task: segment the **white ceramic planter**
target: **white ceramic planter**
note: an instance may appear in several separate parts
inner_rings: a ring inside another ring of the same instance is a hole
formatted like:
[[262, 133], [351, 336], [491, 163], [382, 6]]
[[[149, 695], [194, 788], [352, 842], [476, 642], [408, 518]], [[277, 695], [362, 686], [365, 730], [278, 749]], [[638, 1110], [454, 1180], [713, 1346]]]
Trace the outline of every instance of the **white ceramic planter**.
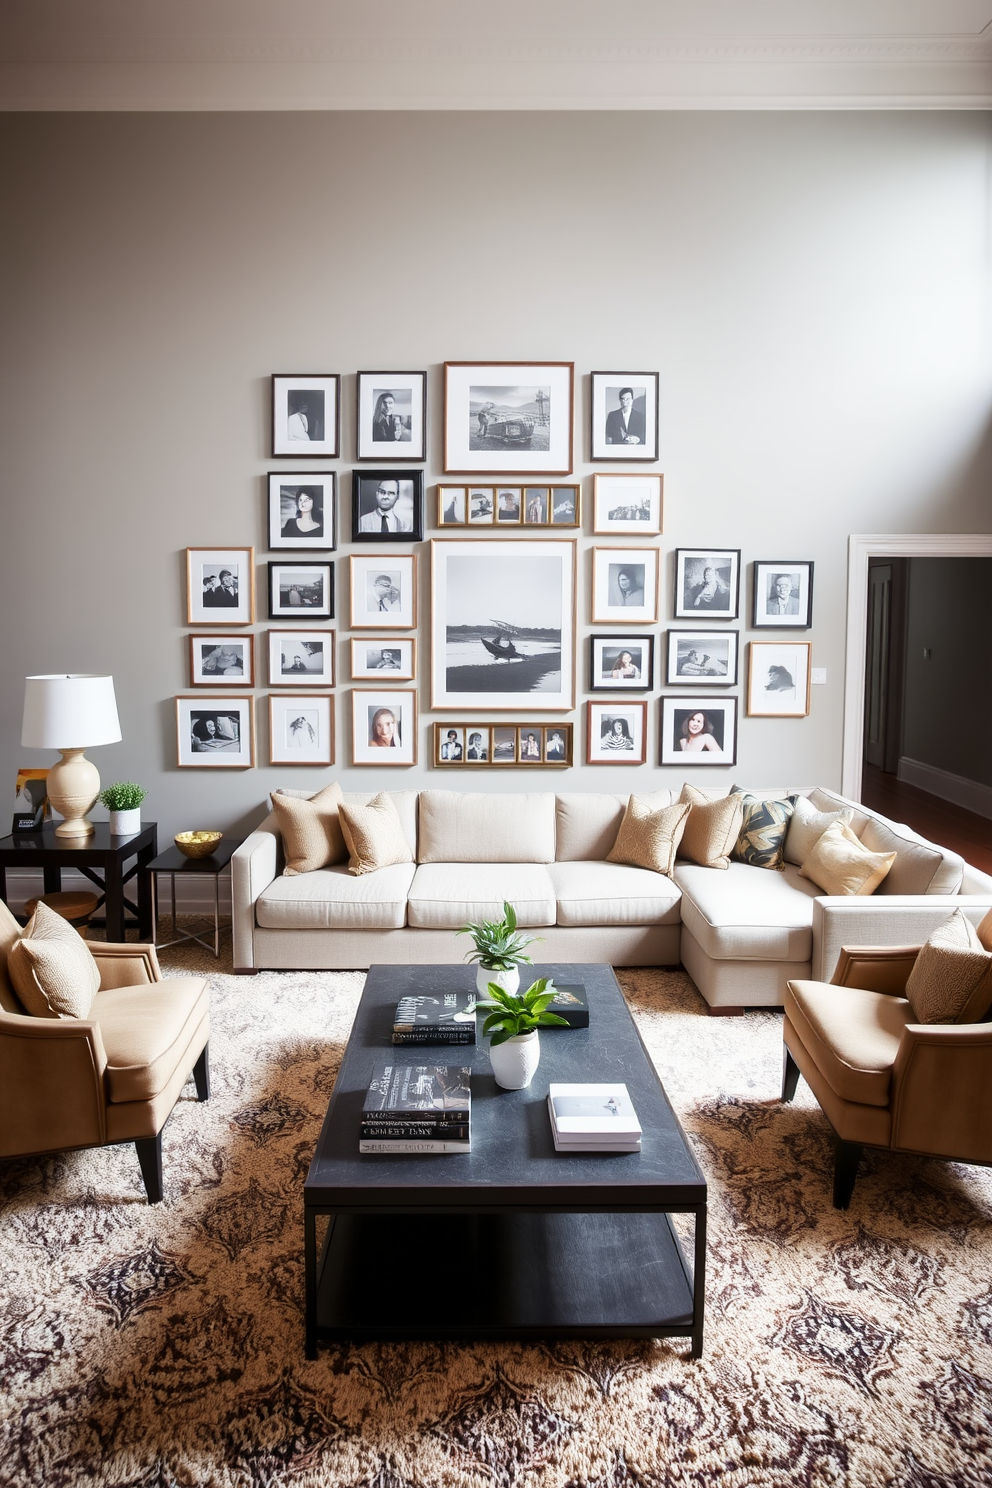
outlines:
[[141, 811], [139, 807], [128, 810], [110, 811], [110, 830], [112, 835], [119, 836], [124, 836], [136, 834], [141, 831]]
[[488, 970], [480, 966], [477, 971], [476, 987], [479, 996], [484, 998], [488, 997], [488, 983], [493, 982], [503, 990], [510, 993], [516, 993], [520, 983], [520, 975], [519, 968], [515, 967], [504, 971]]
[[504, 1089], [512, 1090], [526, 1088], [530, 1083], [538, 1067], [540, 1057], [539, 1032], [535, 1029], [527, 1033], [517, 1035], [495, 1046], [490, 1045], [490, 1058], [496, 1083]]

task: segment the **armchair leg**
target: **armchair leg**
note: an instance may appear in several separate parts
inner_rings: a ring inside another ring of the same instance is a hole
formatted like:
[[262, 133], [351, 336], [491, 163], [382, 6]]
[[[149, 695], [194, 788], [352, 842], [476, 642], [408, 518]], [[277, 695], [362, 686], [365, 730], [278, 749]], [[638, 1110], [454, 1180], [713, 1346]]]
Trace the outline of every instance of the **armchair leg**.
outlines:
[[836, 1144], [833, 1201], [834, 1208], [846, 1210], [849, 1206], [863, 1149], [861, 1144], [845, 1142], [838, 1138]]
[[791, 1102], [795, 1095], [800, 1075], [800, 1070], [793, 1057], [787, 1045], [783, 1042], [783, 1067], [781, 1101], [787, 1103]]
[[161, 1131], [153, 1137], [135, 1140], [135, 1146], [147, 1194], [148, 1202], [152, 1204], [160, 1202], [163, 1198], [162, 1135]]
[[202, 1102], [208, 1099], [210, 1095], [210, 1078], [208, 1052], [209, 1045], [205, 1045], [202, 1052], [193, 1068], [193, 1074], [198, 1100]]

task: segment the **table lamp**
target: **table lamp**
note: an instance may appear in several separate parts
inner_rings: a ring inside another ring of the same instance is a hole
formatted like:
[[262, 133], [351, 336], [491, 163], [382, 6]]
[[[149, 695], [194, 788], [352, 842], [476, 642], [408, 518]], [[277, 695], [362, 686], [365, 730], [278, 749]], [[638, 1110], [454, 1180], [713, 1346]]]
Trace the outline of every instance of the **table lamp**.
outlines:
[[23, 747], [57, 749], [63, 758], [49, 770], [47, 782], [48, 795], [52, 808], [65, 818], [54, 830], [59, 837], [79, 837], [93, 832], [93, 826], [86, 817], [100, 794], [100, 778], [96, 767], [85, 758], [84, 749], [122, 740], [112, 676], [60, 674], [26, 677], [22, 735]]

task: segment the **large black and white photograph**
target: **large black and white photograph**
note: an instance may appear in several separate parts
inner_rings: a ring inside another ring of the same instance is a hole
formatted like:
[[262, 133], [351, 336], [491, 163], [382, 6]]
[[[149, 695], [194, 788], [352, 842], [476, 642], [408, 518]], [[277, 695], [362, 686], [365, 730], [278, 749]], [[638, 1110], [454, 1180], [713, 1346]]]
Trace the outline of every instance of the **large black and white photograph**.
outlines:
[[738, 679], [738, 658], [739, 632], [723, 630], [668, 630], [666, 685], [699, 686], [701, 681], [708, 686], [734, 686]]
[[356, 543], [422, 541], [424, 515], [423, 472], [419, 470], [394, 470], [374, 471], [354, 470], [352, 478], [352, 538]]
[[176, 697], [177, 763], [180, 767], [212, 767], [245, 768], [254, 765], [254, 726], [253, 699], [249, 696], [181, 696]]
[[575, 543], [567, 540], [500, 541], [480, 542], [436, 539], [431, 542], [432, 574], [431, 660], [432, 708], [540, 708], [555, 711], [574, 707], [574, 629]]
[[753, 642], [749, 644], [747, 700], [747, 715], [753, 717], [805, 717], [809, 714], [811, 673], [810, 668], [811, 646], [809, 642]]
[[680, 618], [702, 617], [714, 619], [736, 619], [738, 615], [740, 550], [680, 548], [675, 550], [675, 617]]
[[275, 687], [334, 686], [335, 677], [334, 656], [335, 631], [286, 630], [276, 629], [268, 631], [269, 653], [269, 685]]
[[193, 687], [238, 686], [254, 687], [254, 637], [250, 634], [232, 635], [220, 633], [210, 634], [199, 633], [188, 637], [189, 651], [189, 685]]
[[357, 457], [359, 461], [420, 461], [426, 459], [426, 371], [411, 372], [358, 372], [357, 377]]
[[586, 708], [586, 764], [617, 764], [638, 765], [646, 762], [646, 727], [647, 701], [624, 703], [587, 700]]
[[334, 618], [333, 562], [295, 562], [269, 561], [268, 566], [269, 618]]
[[759, 560], [753, 564], [753, 597], [752, 628], [797, 629], [809, 629], [812, 622], [813, 561], [769, 561]]
[[330, 765], [334, 763], [334, 726], [332, 698], [326, 694], [299, 694], [291, 696], [269, 696], [269, 763], [274, 764], [288, 764]]
[[655, 372], [592, 372], [591, 377], [591, 457], [593, 461], [652, 462], [658, 459], [658, 404], [659, 374]]
[[666, 696], [661, 699], [662, 714], [660, 763], [677, 765], [736, 765], [737, 697], [689, 696]]
[[254, 548], [186, 548], [187, 570], [187, 624], [246, 625], [253, 623], [255, 616], [254, 570]]
[[352, 765], [410, 765], [417, 762], [417, 729], [416, 694], [414, 690], [384, 691], [369, 689], [353, 689], [352, 694]]
[[570, 362], [540, 363], [483, 363], [445, 362], [444, 467], [445, 474], [467, 474], [484, 471], [499, 474], [571, 474], [573, 456], [574, 364]]
[[351, 674], [353, 680], [376, 679], [386, 674], [392, 681], [414, 680], [416, 675], [416, 637], [378, 637], [372, 638], [353, 637], [351, 641]]
[[652, 624], [657, 621], [658, 601], [659, 553], [657, 548], [592, 548], [592, 623]]
[[590, 691], [646, 691], [652, 689], [654, 670], [654, 641], [652, 636], [636, 635], [591, 635], [590, 639]]
[[415, 554], [404, 555], [392, 553], [388, 555], [349, 555], [350, 594], [350, 621], [352, 629], [411, 630], [416, 628], [417, 599], [416, 588], [417, 559]]
[[275, 374], [272, 378], [272, 456], [305, 458], [334, 457], [339, 456], [340, 378], [339, 374]]
[[660, 474], [625, 474], [595, 474], [593, 485], [593, 533], [604, 535], [658, 535], [663, 531], [662, 508], [663, 478]]
[[308, 472], [300, 481], [281, 473], [270, 473], [268, 477], [268, 545], [270, 549], [317, 549], [332, 550], [336, 548], [336, 476], [333, 471]]

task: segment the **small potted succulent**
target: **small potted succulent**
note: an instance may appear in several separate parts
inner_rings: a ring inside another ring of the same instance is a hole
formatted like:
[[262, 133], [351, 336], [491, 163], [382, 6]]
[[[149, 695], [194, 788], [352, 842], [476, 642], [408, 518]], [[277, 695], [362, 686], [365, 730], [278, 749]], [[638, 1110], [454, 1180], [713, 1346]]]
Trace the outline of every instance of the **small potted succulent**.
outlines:
[[133, 835], [141, 830], [141, 816], [140, 807], [147, 793], [142, 787], [132, 782], [118, 782], [108, 786], [101, 791], [99, 799], [110, 812], [110, 829], [112, 835], [122, 836]]
[[466, 954], [467, 961], [478, 963], [477, 992], [485, 995], [491, 982], [513, 994], [519, 987], [519, 965], [532, 961], [525, 949], [536, 940], [517, 931], [517, 916], [512, 905], [504, 900], [502, 920], [490, 922], [469, 923], [455, 934], [471, 934], [475, 950]]
[[522, 1089], [529, 1085], [538, 1066], [540, 1053], [538, 1029], [547, 1026], [568, 1026], [566, 1019], [546, 1010], [557, 994], [552, 978], [538, 978], [523, 994], [518, 995], [505, 991], [493, 982], [488, 985], [489, 1000], [475, 1002], [476, 1009], [487, 1014], [482, 1030], [483, 1036], [491, 1034], [490, 1057], [496, 1082], [504, 1089]]

